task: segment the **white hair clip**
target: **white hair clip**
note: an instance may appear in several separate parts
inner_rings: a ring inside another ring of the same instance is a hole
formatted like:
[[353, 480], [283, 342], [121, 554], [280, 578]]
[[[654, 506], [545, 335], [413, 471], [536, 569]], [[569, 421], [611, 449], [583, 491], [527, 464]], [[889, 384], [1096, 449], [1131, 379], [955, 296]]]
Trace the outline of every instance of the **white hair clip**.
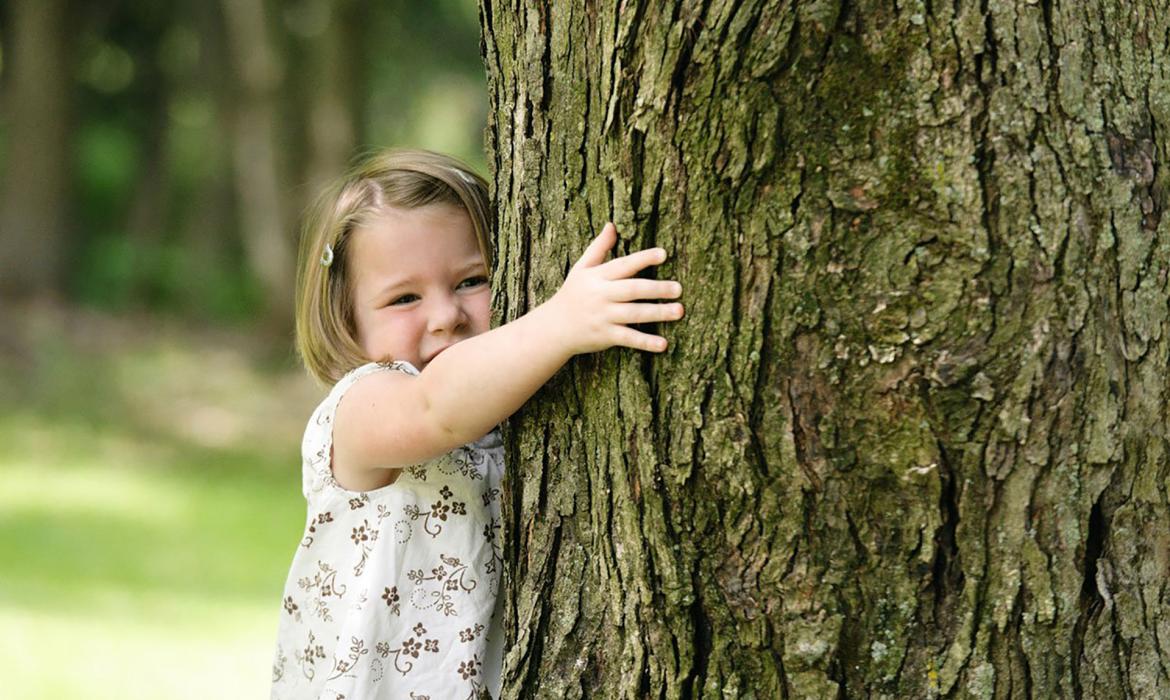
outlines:
[[472, 177], [462, 170], [458, 168], [452, 168], [469, 186], [476, 187], [476, 182]]
[[322, 266], [329, 267], [333, 263], [334, 257], [334, 252], [330, 244], [325, 244], [324, 251], [319, 261]]

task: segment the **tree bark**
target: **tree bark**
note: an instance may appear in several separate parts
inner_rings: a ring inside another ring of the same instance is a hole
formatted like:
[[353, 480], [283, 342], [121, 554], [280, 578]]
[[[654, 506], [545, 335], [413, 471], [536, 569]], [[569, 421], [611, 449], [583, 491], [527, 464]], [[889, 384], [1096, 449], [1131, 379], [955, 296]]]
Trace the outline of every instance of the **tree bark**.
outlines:
[[495, 303], [506, 322], [552, 295], [589, 238], [611, 217], [619, 226], [621, 253], [659, 244], [672, 254], [657, 274], [682, 281], [688, 317], [665, 331], [673, 347], [663, 357], [616, 350], [575, 360], [509, 423], [505, 698], [1051, 698], [1170, 697], [1170, 512], [1167, 492], [1170, 223], [1165, 220], [1170, 115], [1170, 8], [1165, 1], [738, 1], [521, 4], [481, 0], [483, 47], [491, 101], [488, 146], [498, 217]]

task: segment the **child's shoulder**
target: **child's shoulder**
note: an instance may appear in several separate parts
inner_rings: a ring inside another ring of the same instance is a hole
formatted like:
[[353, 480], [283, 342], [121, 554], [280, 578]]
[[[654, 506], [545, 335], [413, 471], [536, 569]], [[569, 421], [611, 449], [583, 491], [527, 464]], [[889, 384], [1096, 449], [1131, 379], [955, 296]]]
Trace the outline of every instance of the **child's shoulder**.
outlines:
[[335, 383], [317, 405], [311, 414], [305, 435], [306, 445], [312, 437], [324, 438], [326, 442], [332, 442], [333, 426], [339, 411], [347, 411], [350, 405], [370, 405], [371, 401], [376, 403], [401, 388], [403, 382], [410, 381], [419, 371], [408, 363], [389, 363], [371, 362], [350, 370]]
[[367, 413], [371, 409], [384, 412], [387, 408], [388, 400], [403, 396], [404, 391], [420, 372], [409, 363], [403, 362], [371, 362], [350, 370], [334, 384], [315, 410], [312, 423], [333, 423], [339, 415]]
[[344, 393], [348, 393], [349, 389], [368, 377], [377, 377], [398, 379], [404, 376], [418, 376], [421, 372], [410, 363], [403, 361], [395, 361], [391, 362], [370, 362], [351, 369], [334, 384], [330, 392], [331, 397]]
[[335, 474], [340, 466], [344, 472], [358, 474], [374, 469], [393, 469], [427, 462], [451, 450], [449, 430], [436, 417], [418, 371], [406, 362], [361, 367], [345, 377], [330, 395], [335, 404], [332, 431], [333, 463]]

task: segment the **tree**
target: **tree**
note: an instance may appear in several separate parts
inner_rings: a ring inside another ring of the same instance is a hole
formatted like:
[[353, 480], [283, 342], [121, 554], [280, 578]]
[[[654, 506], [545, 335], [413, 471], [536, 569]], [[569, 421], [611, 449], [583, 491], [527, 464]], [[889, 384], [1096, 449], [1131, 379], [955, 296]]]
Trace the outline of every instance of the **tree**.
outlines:
[[59, 293], [65, 271], [64, 245], [67, 234], [67, 207], [69, 152], [69, 127], [72, 109], [70, 89], [72, 58], [66, 0], [17, 0], [7, 9], [12, 26], [4, 37], [12, 42], [6, 51], [5, 120], [8, 124], [4, 174], [0, 195], [0, 288], [6, 295], [47, 296]]
[[274, 45], [267, 15], [271, 11], [262, 0], [224, 0], [222, 7], [230, 51], [236, 70], [238, 96], [233, 112], [232, 152], [241, 226], [241, 238], [247, 259], [261, 285], [269, 326], [289, 328], [291, 311], [285, 301], [292, 296], [295, 258], [282, 195], [282, 163], [279, 150], [278, 96], [283, 74], [282, 56]]
[[749, 1], [510, 4], [482, 0], [481, 21], [491, 103], [487, 150], [498, 207], [496, 305], [507, 321], [551, 295], [588, 238], [610, 217], [618, 224], [623, 252], [661, 244], [673, 255], [658, 274], [682, 281], [689, 318], [667, 330], [673, 348], [662, 358], [615, 351], [574, 361], [511, 421], [508, 437], [506, 697], [855, 698], [1163, 697], [1170, 693], [1170, 513], [1167, 492], [1168, 299], [1167, 130], [1170, 126], [1170, 9], [1165, 2], [999, 2]]

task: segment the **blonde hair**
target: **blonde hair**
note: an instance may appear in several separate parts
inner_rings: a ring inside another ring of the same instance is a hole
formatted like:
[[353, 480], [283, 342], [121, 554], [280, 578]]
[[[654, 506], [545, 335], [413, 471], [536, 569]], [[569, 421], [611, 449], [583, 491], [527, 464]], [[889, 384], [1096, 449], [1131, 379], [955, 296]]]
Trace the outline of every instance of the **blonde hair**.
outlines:
[[423, 150], [388, 150], [369, 156], [320, 195], [306, 216], [299, 249], [295, 317], [297, 350], [307, 370], [318, 380], [327, 385], [337, 382], [346, 372], [367, 362], [387, 359], [365, 357], [356, 339], [347, 245], [351, 232], [392, 208], [413, 209], [436, 203], [455, 205], [465, 211], [471, 221], [486, 268], [491, 269], [490, 224], [490, 202], [486, 182], [461, 161], [445, 155]]

